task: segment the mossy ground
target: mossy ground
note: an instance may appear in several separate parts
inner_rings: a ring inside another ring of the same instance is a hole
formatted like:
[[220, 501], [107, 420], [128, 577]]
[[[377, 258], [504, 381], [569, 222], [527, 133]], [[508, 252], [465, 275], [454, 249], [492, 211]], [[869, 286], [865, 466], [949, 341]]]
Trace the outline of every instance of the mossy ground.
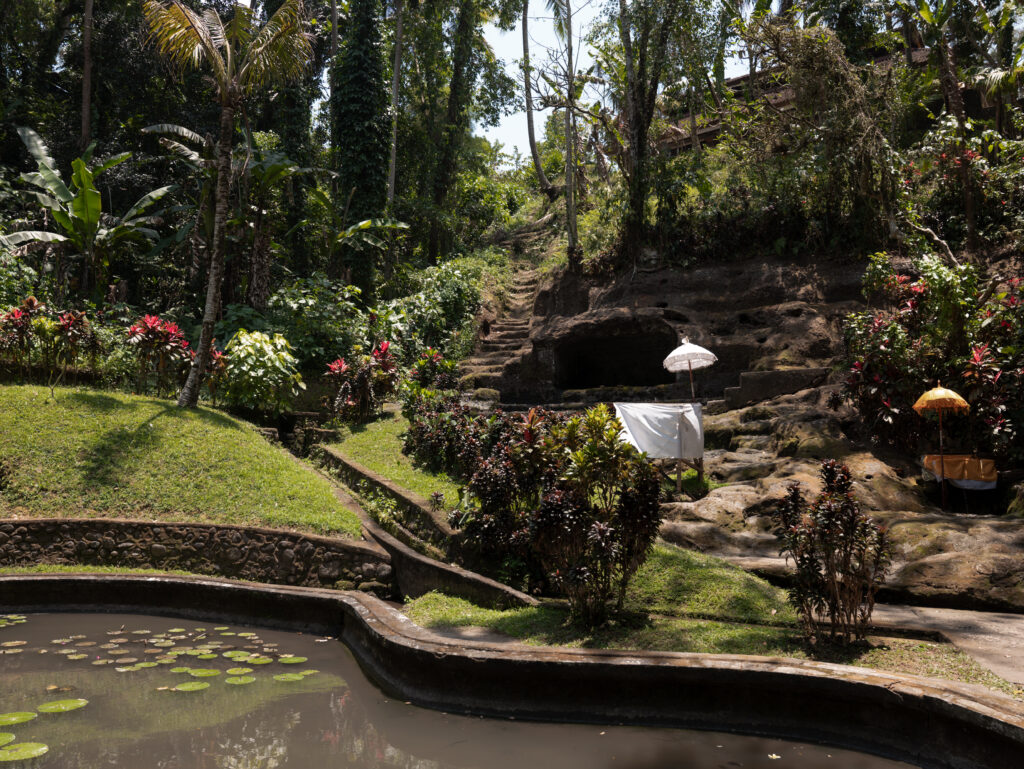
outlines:
[[328, 481], [269, 444], [247, 424], [211, 409], [181, 409], [168, 400], [78, 389], [29, 386], [1, 386], [0, 401], [0, 517], [20, 516], [43, 517], [119, 517], [173, 521], [195, 521], [266, 526], [357, 537], [361, 527], [357, 517], [337, 502]]

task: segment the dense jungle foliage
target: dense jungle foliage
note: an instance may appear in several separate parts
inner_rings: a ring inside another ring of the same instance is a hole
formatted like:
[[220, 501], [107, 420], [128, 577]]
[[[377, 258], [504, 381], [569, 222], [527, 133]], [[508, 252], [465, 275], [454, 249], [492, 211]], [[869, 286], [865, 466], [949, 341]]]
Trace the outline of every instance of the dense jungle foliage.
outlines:
[[[295, 370], [320, 375], [330, 361], [371, 356], [386, 341], [399, 366], [410, 366], [428, 347], [456, 360], [472, 350], [478, 305], [501, 294], [516, 259], [546, 260], [597, 276], [640, 266], [684, 266], [753, 250], [785, 258], [856, 257], [882, 251], [978, 268], [1018, 246], [1022, 229], [1021, 15], [1013, 2], [936, 0], [734, 4], [720, 0], [642, 0], [609, 4], [581, 25], [571, 0], [552, 0], [544, 18], [518, 0], [348, 0], [130, 0], [116, 3], [75, 0], [9, 0], [0, 7], [0, 304], [4, 309], [2, 356], [12, 372], [38, 361], [69, 314], [87, 312], [97, 340], [63, 353], [71, 364], [92, 348], [101, 381], [138, 386], [149, 363], [142, 345], [102, 345], [146, 315], [173, 325], [189, 346], [181, 403], [195, 403], [206, 372], [231, 366], [219, 358], [238, 333], [235, 350], [262, 350], [264, 362], [293, 357]], [[508, 30], [530, 23], [552, 25], [557, 45], [515, 67], [494, 55], [486, 25]], [[531, 154], [513, 157], [478, 133], [526, 105]], [[525, 247], [515, 233], [540, 229], [549, 237], [541, 248]], [[183, 385], [177, 378], [150, 373], [168, 393]], [[581, 69], [566, 64], [583, 47], [593, 62]], [[544, 116], [542, 136], [534, 140], [534, 108]]]

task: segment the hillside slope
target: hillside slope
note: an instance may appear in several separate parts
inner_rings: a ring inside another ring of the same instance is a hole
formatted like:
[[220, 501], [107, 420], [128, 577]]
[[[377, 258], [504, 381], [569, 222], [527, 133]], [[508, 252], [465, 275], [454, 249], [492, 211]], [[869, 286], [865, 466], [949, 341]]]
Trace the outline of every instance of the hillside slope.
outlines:
[[245, 423], [209, 409], [184, 410], [165, 400], [80, 389], [57, 388], [53, 398], [49, 388], [36, 386], [2, 386], [0, 396], [0, 517], [55, 517], [94, 516], [261, 525], [359, 537], [360, 525], [356, 517], [337, 503], [328, 482], [269, 443]]

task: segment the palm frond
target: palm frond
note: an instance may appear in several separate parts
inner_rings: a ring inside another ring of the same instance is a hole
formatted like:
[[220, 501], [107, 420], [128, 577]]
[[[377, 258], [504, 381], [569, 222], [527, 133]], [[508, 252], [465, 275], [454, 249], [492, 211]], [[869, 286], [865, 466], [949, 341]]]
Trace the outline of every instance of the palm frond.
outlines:
[[225, 34], [235, 50], [240, 51], [246, 50], [250, 45], [255, 34], [255, 14], [251, 7], [236, 4], [233, 14], [225, 28]]
[[100, 175], [104, 172], [128, 160], [131, 156], [131, 152], [125, 152], [111, 157], [99, 165], [91, 169], [94, 176], [98, 177]]
[[213, 70], [214, 78], [222, 91], [231, 84], [226, 60], [221, 55], [213, 33], [199, 15], [176, 0], [170, 0], [170, 5], [165, 6], [161, 0], [144, 0], [144, 11], [151, 35], [159, 51], [178, 67], [198, 67], [205, 58]]
[[175, 188], [174, 184], [156, 189], [148, 193], [141, 198], [123, 215], [122, 220], [126, 222], [136, 219], [138, 217], [153, 204], [158, 201]]
[[312, 55], [312, 48], [308, 34], [303, 31], [303, 6], [301, 0], [287, 0], [256, 34], [246, 54], [244, 62], [239, 68], [238, 83], [243, 92], [249, 92], [271, 83], [293, 81], [301, 75]]
[[547, 9], [552, 13], [554, 22], [554, 27], [556, 34], [560, 40], [565, 40], [567, 36], [567, 27], [566, 23], [567, 13], [567, 2], [571, 2], [571, 0], [546, 0]]

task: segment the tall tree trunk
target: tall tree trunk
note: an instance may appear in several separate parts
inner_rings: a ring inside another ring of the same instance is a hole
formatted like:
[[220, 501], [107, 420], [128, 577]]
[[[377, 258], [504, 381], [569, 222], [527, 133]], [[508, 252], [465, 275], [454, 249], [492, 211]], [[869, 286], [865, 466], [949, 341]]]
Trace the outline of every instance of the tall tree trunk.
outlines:
[[332, 29], [331, 38], [330, 57], [332, 62], [338, 51], [339, 41], [338, 27], [339, 19], [337, 0], [331, 0], [331, 11]]
[[528, 22], [529, 0], [524, 0], [522, 16], [523, 62], [524, 92], [529, 145], [540, 189], [550, 196], [552, 186], [545, 173], [541, 161], [536, 141], [534, 124], [529, 41], [528, 28]]
[[207, 286], [206, 301], [198, 346], [185, 384], [178, 398], [178, 406], [191, 408], [197, 405], [200, 391], [209, 361], [214, 328], [219, 311], [221, 287], [224, 273], [226, 228], [229, 205], [231, 170], [231, 155], [233, 143], [235, 108], [233, 101], [222, 104], [218, 148], [213, 243]]
[[697, 157], [699, 157], [702, 149], [699, 137], [699, 130], [696, 113], [697, 105], [694, 89], [691, 87], [689, 94], [689, 117], [691, 140], [691, 146]]
[[626, 76], [624, 105], [625, 129], [628, 144], [626, 154], [627, 209], [623, 224], [622, 243], [623, 256], [634, 263], [638, 257], [643, 235], [643, 215], [646, 198], [646, 188], [644, 182], [644, 160], [646, 137], [641, 135], [642, 129], [640, 115], [642, 103], [631, 30], [631, 19], [626, 0], [619, 0], [620, 17], [619, 22], [620, 39], [623, 50]]
[[80, 145], [83, 150], [88, 146], [90, 140], [91, 126], [92, 52], [93, 23], [94, 19], [93, 9], [95, 0], [85, 0], [83, 19], [83, 59], [81, 113], [81, 128]]
[[395, 193], [398, 131], [398, 100], [401, 83], [401, 76], [403, 45], [403, 15], [404, 5], [403, 0], [396, 0], [395, 15], [396, 21], [395, 32], [391, 104], [392, 119], [390, 152], [387, 191], [387, 211], [391, 211]]
[[[266, 310], [270, 294], [271, 250], [271, 233], [263, 214], [257, 214], [253, 227], [253, 241], [250, 256], [250, 272], [246, 295], [247, 303], [254, 309], [262, 313]], [[257, 203], [262, 211], [266, 201]]]
[[946, 33], [942, 32], [937, 44], [940, 63], [940, 80], [948, 108], [955, 118], [958, 126], [958, 152], [959, 156], [958, 173], [962, 187], [962, 195], [967, 233], [967, 249], [973, 252], [977, 247], [977, 231], [975, 198], [969, 160], [966, 155], [967, 119], [951, 46]]
[[569, 270], [574, 272], [579, 270], [582, 260], [578, 241], [576, 207], [575, 113], [575, 91], [572, 16], [572, 0], [565, 0], [565, 18], [567, 53], [566, 72], [566, 98], [565, 121], [566, 159], [566, 212], [567, 254]]
[[470, 70], [472, 62], [473, 39], [477, 21], [478, 9], [476, 0], [461, 0], [453, 44], [452, 69], [444, 124], [441, 137], [441, 146], [434, 172], [433, 189], [434, 210], [428, 240], [428, 258], [431, 264], [437, 264], [441, 248], [441, 225], [439, 217], [455, 175], [457, 154], [467, 128], [467, 111], [473, 86]]
[[[652, 19], [642, 19], [643, 26], [637, 28], [635, 38], [631, 31], [633, 18], [625, 0], [619, 0], [620, 18], [618, 23], [626, 74], [625, 105], [626, 134], [629, 140], [627, 185], [628, 189], [627, 211], [623, 224], [622, 250], [625, 257], [635, 263], [639, 256], [645, 233], [645, 213], [649, 182], [649, 133], [668, 49], [669, 38], [678, 13], [678, 0], [667, 0], [662, 16], [656, 28]], [[655, 34], [657, 40], [649, 42]]]

